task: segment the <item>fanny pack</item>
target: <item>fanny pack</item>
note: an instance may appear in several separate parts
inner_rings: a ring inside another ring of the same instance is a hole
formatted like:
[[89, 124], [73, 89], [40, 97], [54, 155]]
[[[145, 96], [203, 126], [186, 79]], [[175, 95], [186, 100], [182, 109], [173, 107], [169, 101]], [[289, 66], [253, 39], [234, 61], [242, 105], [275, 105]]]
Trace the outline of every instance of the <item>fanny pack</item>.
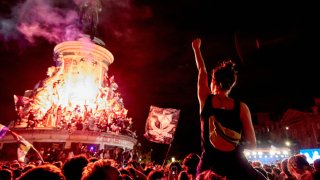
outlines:
[[230, 151], [234, 150], [239, 143], [241, 138], [241, 133], [239, 133], [233, 130], [223, 126], [219, 121], [217, 121], [216, 117], [212, 115], [212, 116], [209, 117], [209, 137], [211, 145], [217, 149], [223, 151]]

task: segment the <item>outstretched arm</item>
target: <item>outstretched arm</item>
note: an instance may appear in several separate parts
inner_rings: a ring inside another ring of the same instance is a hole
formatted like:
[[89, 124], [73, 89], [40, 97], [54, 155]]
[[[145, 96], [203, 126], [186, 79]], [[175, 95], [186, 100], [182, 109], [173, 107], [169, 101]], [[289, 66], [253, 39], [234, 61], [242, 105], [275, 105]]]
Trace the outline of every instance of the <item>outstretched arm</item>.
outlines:
[[194, 52], [196, 63], [198, 70], [198, 76], [197, 93], [198, 99], [200, 106], [200, 114], [204, 106], [206, 98], [211, 92], [208, 83], [208, 78], [207, 71], [205, 65], [200, 48], [201, 46], [201, 39], [199, 38], [197, 38], [192, 41], [192, 47]]
[[251, 114], [249, 109], [247, 105], [245, 103], [241, 102], [240, 107], [240, 118], [242, 122], [243, 129], [243, 133], [244, 137], [243, 139], [245, 143], [246, 148], [251, 149], [256, 148], [256, 138], [252, 122]]

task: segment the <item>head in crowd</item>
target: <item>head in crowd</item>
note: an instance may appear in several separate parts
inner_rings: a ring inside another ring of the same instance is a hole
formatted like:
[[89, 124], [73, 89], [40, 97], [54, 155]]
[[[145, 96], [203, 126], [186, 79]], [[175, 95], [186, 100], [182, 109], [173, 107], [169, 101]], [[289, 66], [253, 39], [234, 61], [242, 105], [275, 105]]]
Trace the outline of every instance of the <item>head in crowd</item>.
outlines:
[[282, 160], [281, 163], [281, 168], [282, 172], [286, 175], [286, 177], [290, 178], [294, 176], [289, 172], [288, 167], [288, 158], [286, 158]]
[[62, 171], [65, 176], [67, 180], [80, 180], [82, 175], [83, 168], [86, 166], [87, 166], [88, 162], [89, 162], [86, 156], [84, 155], [79, 155], [72, 157], [73, 158], [67, 160], [64, 164], [62, 168]]
[[153, 169], [150, 167], [146, 167], [143, 172], [147, 177], [149, 174]]
[[315, 160], [314, 160], [313, 164], [314, 168], [316, 171], [320, 171], [320, 158]]
[[66, 179], [61, 170], [61, 169], [51, 164], [47, 164], [45, 165], [41, 165], [37, 167], [30, 169], [21, 175], [18, 179], [19, 180], [40, 180], [64, 180]]
[[83, 170], [82, 176], [81, 180], [107, 180], [105, 179], [112, 180], [118, 180], [120, 177], [120, 173], [118, 169], [115, 166], [116, 163], [112, 160], [108, 159], [100, 159], [94, 162], [90, 162]]
[[161, 180], [165, 178], [165, 175], [163, 171], [159, 170], [152, 170], [147, 177], [147, 180]]
[[280, 175], [281, 171], [279, 168], [275, 167], [273, 167], [272, 170], [272, 174], [276, 175], [276, 176]]
[[262, 163], [259, 161], [252, 161], [252, 165], [255, 169], [255, 167], [259, 167], [262, 168]]
[[289, 158], [287, 166], [290, 173], [296, 177], [300, 176], [308, 172], [309, 170], [309, 172], [313, 171], [313, 168], [304, 157], [298, 154], [299, 155], [294, 155]]
[[19, 163], [14, 161], [11, 165], [11, 168], [14, 169], [20, 168], [20, 164]]
[[11, 170], [9, 169], [0, 169], [0, 179], [3, 180], [11, 180], [13, 178], [13, 174]]
[[225, 60], [227, 61], [224, 61], [218, 66], [212, 70], [212, 81], [215, 81], [215, 83], [211, 83], [211, 89], [214, 94], [219, 91], [225, 91], [230, 92], [236, 83], [237, 77], [237, 72], [235, 69], [235, 64], [234, 62], [230, 60]]
[[[16, 179], [21, 176], [22, 172], [22, 169], [20, 168], [16, 169], [13, 169], [12, 171], [13, 175], [13, 179]], [[0, 177], [0, 179], [1, 179], [1, 178]]]
[[188, 180], [193, 178], [191, 177], [189, 177], [188, 173], [186, 171], [182, 171], [179, 173], [178, 180]]
[[171, 162], [169, 166], [169, 172], [172, 174], [176, 174], [177, 175], [181, 172], [182, 168], [181, 164], [177, 161], [173, 162]]
[[30, 169], [32, 169], [36, 167], [34, 164], [29, 164], [25, 166], [24, 166], [22, 170], [22, 174], [23, 173], [29, 170]]
[[197, 175], [196, 174], [197, 166], [200, 160], [200, 157], [195, 153], [191, 153], [187, 155], [182, 162], [182, 166], [187, 172], [187, 173], [192, 175], [193, 176]]

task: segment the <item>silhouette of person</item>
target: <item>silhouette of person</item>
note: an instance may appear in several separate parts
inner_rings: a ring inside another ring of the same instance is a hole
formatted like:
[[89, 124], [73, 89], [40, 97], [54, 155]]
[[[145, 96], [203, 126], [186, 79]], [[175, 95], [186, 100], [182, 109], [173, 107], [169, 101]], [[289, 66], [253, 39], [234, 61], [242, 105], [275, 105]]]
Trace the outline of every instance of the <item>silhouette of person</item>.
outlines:
[[200, 49], [201, 45], [201, 38], [197, 38], [192, 41], [192, 46], [198, 71], [198, 75], [197, 94], [200, 107], [201, 139], [202, 151], [200, 161], [197, 168], [197, 175], [207, 170], [211, 170], [220, 175], [225, 176], [230, 180], [237, 179], [244, 179], [248, 180], [253, 179], [266, 179], [266, 177], [252, 167], [246, 158], [243, 153], [242, 145], [246, 145], [246, 148], [256, 148], [256, 138], [252, 123], [250, 111], [247, 105], [239, 100], [230, 98], [229, 94], [236, 83], [237, 79], [237, 72], [235, 69], [235, 63], [230, 60], [224, 61], [215, 68], [213, 69], [210, 87], [208, 81], [208, 75], [202, 54]]

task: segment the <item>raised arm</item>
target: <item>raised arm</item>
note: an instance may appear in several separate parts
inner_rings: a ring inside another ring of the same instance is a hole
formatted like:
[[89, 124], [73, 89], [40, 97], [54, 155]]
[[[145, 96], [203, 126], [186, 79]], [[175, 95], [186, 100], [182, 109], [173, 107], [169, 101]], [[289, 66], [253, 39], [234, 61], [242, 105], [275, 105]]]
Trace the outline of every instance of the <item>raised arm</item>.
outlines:
[[201, 46], [201, 39], [199, 38], [197, 38], [192, 41], [192, 47], [194, 52], [196, 64], [198, 69], [198, 76], [197, 93], [198, 99], [200, 106], [200, 114], [204, 106], [206, 98], [211, 92], [208, 83], [208, 78], [207, 71], [205, 65], [200, 48]]
[[249, 109], [247, 105], [245, 103], [241, 102], [240, 107], [240, 118], [242, 122], [243, 129], [244, 133], [243, 131], [244, 138], [243, 139], [245, 143], [245, 148], [252, 149], [256, 148], [256, 138], [252, 122], [251, 114]]

